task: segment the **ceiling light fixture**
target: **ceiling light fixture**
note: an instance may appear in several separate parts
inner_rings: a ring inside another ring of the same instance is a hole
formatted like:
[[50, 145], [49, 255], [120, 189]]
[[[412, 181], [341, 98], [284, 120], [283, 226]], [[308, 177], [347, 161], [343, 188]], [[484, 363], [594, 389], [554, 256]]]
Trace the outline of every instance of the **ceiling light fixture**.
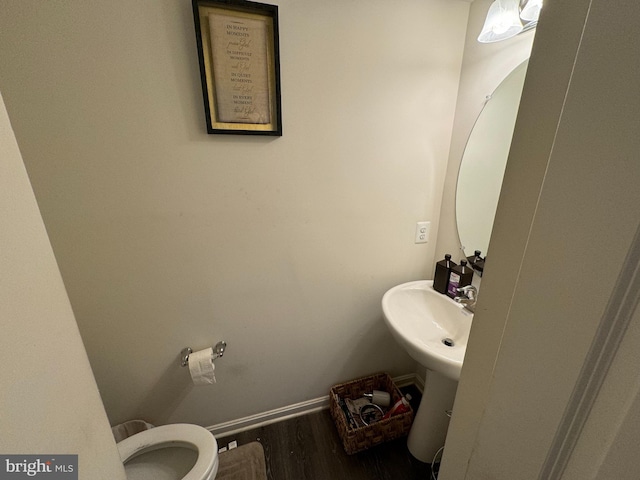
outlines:
[[490, 7], [482, 30], [478, 38], [479, 43], [493, 43], [513, 37], [536, 26], [543, 2], [543, 0], [494, 0]]

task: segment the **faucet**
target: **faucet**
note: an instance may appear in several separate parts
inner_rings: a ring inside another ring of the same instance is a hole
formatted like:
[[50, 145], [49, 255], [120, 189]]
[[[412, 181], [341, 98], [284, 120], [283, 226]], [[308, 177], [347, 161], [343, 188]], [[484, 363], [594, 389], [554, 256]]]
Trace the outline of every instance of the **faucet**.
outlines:
[[464, 287], [456, 289], [458, 295], [452, 300], [465, 306], [463, 307], [472, 313], [476, 312], [475, 311], [475, 307], [477, 299], [477, 294], [478, 292], [476, 287], [472, 285], [469, 285]]

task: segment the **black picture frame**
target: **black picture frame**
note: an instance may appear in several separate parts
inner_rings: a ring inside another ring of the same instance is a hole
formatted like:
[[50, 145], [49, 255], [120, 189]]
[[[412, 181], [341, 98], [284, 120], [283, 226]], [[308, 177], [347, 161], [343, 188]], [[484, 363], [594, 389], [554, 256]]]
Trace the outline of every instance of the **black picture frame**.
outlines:
[[207, 129], [208, 134], [267, 135], [282, 136], [282, 128], [278, 16], [278, 6], [240, 0], [192, 0], [193, 13]]

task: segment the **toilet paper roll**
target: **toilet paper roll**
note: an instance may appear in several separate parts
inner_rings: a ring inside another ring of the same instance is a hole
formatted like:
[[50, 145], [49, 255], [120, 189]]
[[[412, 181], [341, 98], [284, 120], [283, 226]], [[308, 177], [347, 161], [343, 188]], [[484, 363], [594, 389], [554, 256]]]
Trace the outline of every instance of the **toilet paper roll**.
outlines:
[[215, 366], [213, 362], [214, 355], [212, 348], [206, 349], [191, 353], [188, 361], [189, 369], [193, 383], [198, 386], [212, 384], [216, 382], [215, 375]]

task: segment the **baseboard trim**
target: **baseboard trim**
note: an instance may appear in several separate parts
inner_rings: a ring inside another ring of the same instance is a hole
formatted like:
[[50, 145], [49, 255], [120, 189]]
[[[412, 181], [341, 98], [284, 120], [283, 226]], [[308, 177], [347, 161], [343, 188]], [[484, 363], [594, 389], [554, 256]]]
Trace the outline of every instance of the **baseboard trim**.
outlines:
[[[217, 438], [233, 435], [247, 430], [268, 425], [274, 423], [323, 410], [329, 408], [329, 395], [328, 395], [279, 408], [234, 420], [213, 425], [206, 428]], [[424, 388], [424, 380], [414, 373], [393, 377], [394, 383], [399, 387], [404, 387], [413, 384], [422, 392]]]
[[398, 387], [402, 387], [410, 385], [415, 385], [422, 395], [424, 393], [425, 383], [425, 379], [415, 373], [412, 374], [404, 375], [393, 379]]
[[264, 426], [281, 421], [303, 415], [319, 411], [329, 407], [329, 395], [298, 403], [272, 410], [206, 427], [216, 438], [222, 437], [235, 434], [251, 429]]

